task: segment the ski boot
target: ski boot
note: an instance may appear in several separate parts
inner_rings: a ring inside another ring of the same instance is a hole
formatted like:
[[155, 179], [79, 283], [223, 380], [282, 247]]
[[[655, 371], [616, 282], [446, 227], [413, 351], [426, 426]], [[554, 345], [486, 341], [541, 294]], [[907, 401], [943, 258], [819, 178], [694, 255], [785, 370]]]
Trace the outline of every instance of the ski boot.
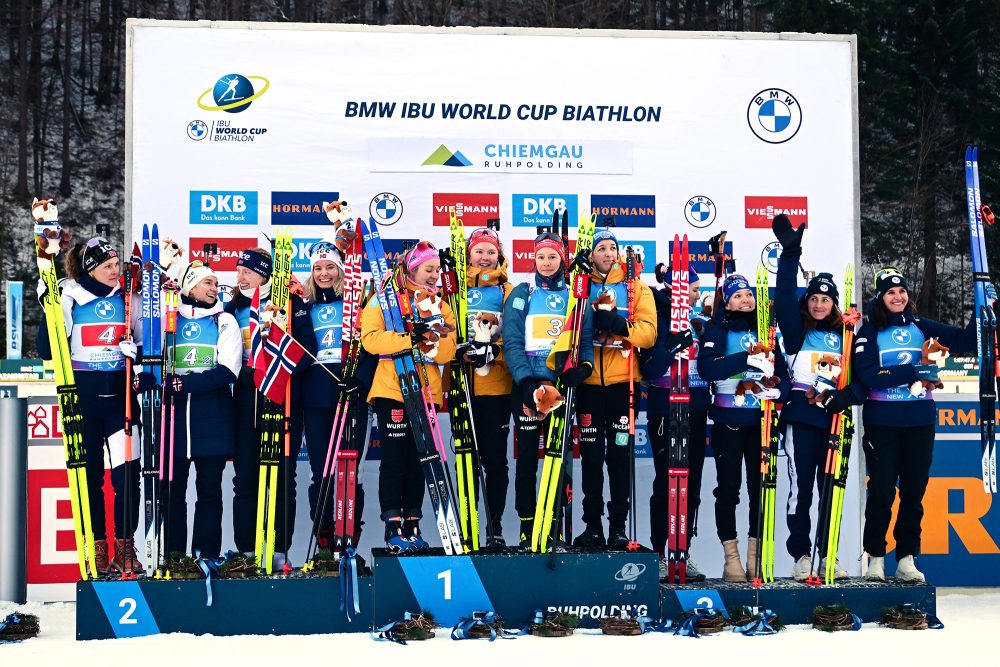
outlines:
[[618, 550], [626, 549], [630, 542], [624, 526], [609, 527], [607, 543], [608, 548]]
[[404, 521], [402, 529], [402, 534], [413, 544], [412, 551], [424, 551], [430, 548], [426, 540], [422, 537], [419, 525], [420, 517], [409, 517]]
[[573, 545], [578, 547], [591, 548], [603, 547], [607, 544], [603, 532], [603, 527], [599, 524], [593, 526], [588, 524], [584, 532], [575, 538]]
[[533, 517], [520, 517], [519, 546], [530, 550], [532, 545]]
[[386, 549], [389, 553], [397, 555], [408, 553], [413, 551], [414, 547], [413, 543], [403, 535], [402, 521], [402, 517], [394, 517], [385, 520], [385, 535]]

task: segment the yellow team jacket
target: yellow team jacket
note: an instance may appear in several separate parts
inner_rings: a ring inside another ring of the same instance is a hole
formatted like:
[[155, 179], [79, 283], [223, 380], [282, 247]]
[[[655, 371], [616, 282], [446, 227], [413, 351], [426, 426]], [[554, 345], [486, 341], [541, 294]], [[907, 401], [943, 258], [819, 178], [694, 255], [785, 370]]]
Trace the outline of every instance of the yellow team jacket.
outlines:
[[[657, 316], [652, 290], [637, 277], [634, 281], [635, 303], [633, 322], [629, 325], [629, 334], [625, 339], [636, 348], [648, 348], [654, 346], [657, 335]], [[619, 348], [608, 348], [595, 344], [594, 351], [595, 368], [593, 372], [585, 381], [586, 385], [606, 386], [629, 381], [629, 371], [626, 359]], [[621, 264], [615, 264], [606, 278], [595, 272], [591, 274], [591, 285], [599, 285], [625, 282], [625, 271]], [[639, 369], [639, 354], [635, 351], [632, 355], [634, 370], [634, 380], [638, 381], [642, 378]]]
[[[473, 385], [473, 396], [490, 396], [507, 395], [511, 393], [513, 384], [512, 377], [504, 361], [501, 336], [496, 342], [501, 347], [501, 351], [489, 373], [485, 376], [479, 376], [474, 369], [469, 370]], [[497, 285], [501, 277], [506, 280], [506, 264], [496, 270], [485, 272], [480, 269], [468, 268], [467, 273], [467, 287], [476, 288]], [[504, 304], [514, 287], [510, 282], [502, 282], [503, 295], [502, 302]]]

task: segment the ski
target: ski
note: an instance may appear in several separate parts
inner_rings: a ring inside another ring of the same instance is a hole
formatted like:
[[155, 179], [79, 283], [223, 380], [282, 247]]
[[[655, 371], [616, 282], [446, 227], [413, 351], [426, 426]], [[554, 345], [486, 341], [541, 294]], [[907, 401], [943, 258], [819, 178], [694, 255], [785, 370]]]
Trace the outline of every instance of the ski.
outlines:
[[981, 466], [985, 493], [997, 493], [995, 429], [996, 425], [996, 407], [997, 393], [1000, 389], [1000, 379], [995, 362], [992, 366], [986, 365], [990, 354], [987, 348], [994, 343], [983, 334], [984, 308], [991, 313], [984, 316], [988, 320], [992, 315], [992, 307], [989, 301], [992, 288], [988, 264], [983, 219], [983, 213], [978, 178], [978, 147], [968, 145], [965, 156], [965, 165], [967, 212], [970, 230], [970, 240], [974, 290], [974, 313], [977, 319], [977, 350], [980, 362], [980, 402]]
[[[564, 481], [564, 468], [569, 469], [572, 465], [571, 437], [575, 389], [564, 387], [557, 379], [556, 388], [565, 398], [563, 410], [552, 413], [546, 437], [542, 471], [539, 487], [532, 531], [532, 551], [538, 553], [548, 551], [550, 538], [554, 544], [558, 536], [561, 513], [568, 494], [561, 491]], [[571, 276], [571, 284], [566, 312], [566, 324], [570, 332], [570, 345], [566, 368], [555, 369], [558, 374], [579, 364], [581, 331], [584, 318], [584, 308], [589, 307], [589, 274], [583, 271], [574, 263]], [[596, 215], [581, 217], [578, 228], [576, 252], [590, 252], [596, 221]], [[567, 541], [572, 539], [571, 534], [565, 534]]]
[[[162, 410], [162, 399], [161, 390], [163, 362], [162, 311], [160, 284], [158, 228], [154, 225], [152, 230], [144, 223], [142, 231], [141, 257], [142, 265], [141, 288], [141, 311], [143, 322], [143, 371], [152, 373], [156, 381], [154, 388], [141, 396], [142, 426], [142, 487], [144, 514], [145, 569], [148, 577], [159, 575], [160, 559], [159, 528], [161, 512], [159, 474], [160, 465], [159, 446], [161, 435], [160, 414]], [[154, 246], [157, 251], [154, 258]]]
[[[777, 476], [778, 429], [776, 424], [777, 416], [773, 400], [761, 400], [761, 472], [758, 535], [757, 576], [753, 582], [755, 586], [774, 582], [774, 552], [775, 508]], [[769, 272], [763, 264], [758, 264], [756, 278], [757, 341], [766, 344], [773, 354], [775, 347], [776, 329], [771, 317], [771, 303], [769, 293]]]
[[[416, 349], [412, 349], [392, 355], [406, 411], [409, 418], [444, 550], [447, 555], [463, 554], [464, 550], [455, 513], [453, 495], [442, 456], [443, 444], [435, 438], [434, 420], [428, 408], [416, 366]], [[397, 294], [376, 224], [373, 218], [368, 224], [358, 221], [376, 287], [376, 295], [388, 330], [404, 333], [408, 332], [400, 303], [404, 294]]]
[[[671, 377], [669, 392], [670, 419], [669, 426], [670, 444], [668, 470], [668, 570], [667, 583], [686, 583], [686, 565], [688, 558], [688, 513], [689, 443], [690, 434], [689, 411], [690, 398], [689, 371], [691, 347], [676, 355], [670, 369]], [[689, 261], [688, 240], [686, 235], [682, 239], [675, 234], [672, 247], [671, 262], [671, 304], [670, 333], [675, 334], [690, 329], [689, 272]]]
[[[629, 541], [627, 547], [627, 551], [637, 551], [640, 545], [637, 539], [636, 516], [635, 432], [636, 409], [635, 378], [636, 348], [627, 341], [622, 341], [625, 352], [629, 375], [628, 384], [628, 443], [630, 508], [629, 517]], [[635, 293], [636, 263], [635, 251], [631, 246], [627, 246], [626, 251], [627, 321], [630, 327], [635, 320], [636, 297]]]
[[68, 235], [63, 232], [58, 220], [58, 208], [52, 200], [35, 200], [31, 208], [36, 246], [36, 262], [44, 289], [41, 299], [45, 314], [47, 331], [50, 343], [58, 400], [78, 561], [82, 580], [98, 577], [87, 480], [85, 451], [82, 436], [82, 416], [79, 405], [57, 274], [54, 261], [64, 241], [68, 241]]

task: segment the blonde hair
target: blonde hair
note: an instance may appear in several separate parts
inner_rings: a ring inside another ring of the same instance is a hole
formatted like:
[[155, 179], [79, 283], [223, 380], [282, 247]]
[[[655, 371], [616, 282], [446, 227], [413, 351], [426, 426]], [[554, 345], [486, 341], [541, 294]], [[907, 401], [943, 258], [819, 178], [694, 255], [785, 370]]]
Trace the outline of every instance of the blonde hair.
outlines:
[[[304, 291], [309, 302], [316, 302], [318, 289], [313, 278], [311, 268], [309, 276], [304, 284]], [[343, 289], [345, 277], [344, 269], [335, 263], [334, 264], [338, 270], [333, 282], [332, 288], [338, 297], [343, 297]]]

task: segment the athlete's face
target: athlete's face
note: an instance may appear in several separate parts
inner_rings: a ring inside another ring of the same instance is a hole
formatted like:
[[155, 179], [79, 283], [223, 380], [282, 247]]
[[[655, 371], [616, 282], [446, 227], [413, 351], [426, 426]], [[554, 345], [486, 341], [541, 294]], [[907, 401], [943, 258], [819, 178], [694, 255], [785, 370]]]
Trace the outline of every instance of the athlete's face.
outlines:
[[111, 287], [119, 284], [120, 269], [119, 260], [116, 256], [107, 260], [90, 272], [90, 276], [98, 282], [106, 286]]
[[320, 260], [313, 266], [311, 275], [316, 286], [322, 289], [327, 289], [332, 288], [334, 284], [341, 276], [341, 270], [333, 261], [325, 260]]
[[754, 310], [755, 306], [755, 299], [751, 290], [747, 289], [737, 290], [729, 300], [726, 305], [726, 310], [741, 312], [749, 312]]
[[202, 280], [190, 290], [189, 294], [193, 299], [213, 306], [218, 297], [219, 288], [218, 279], [214, 276], [208, 276]]
[[908, 303], [908, 293], [905, 287], [892, 287], [883, 295], [883, 301], [889, 312], [895, 314], [903, 312]]
[[493, 269], [497, 267], [499, 259], [499, 254], [497, 248], [490, 243], [482, 242], [473, 246], [470, 251], [470, 266], [486, 270]]
[[698, 302], [700, 295], [700, 282], [697, 281], [689, 284], [689, 305], [693, 308]]
[[236, 271], [238, 287], [242, 290], [251, 290], [264, 284], [266, 280], [263, 276], [245, 267], [239, 266]]
[[607, 274], [618, 259], [619, 254], [617, 245], [614, 241], [607, 239], [597, 244], [592, 251], [591, 260], [596, 270], [600, 273]]
[[416, 284], [433, 288], [437, 286], [441, 270], [439, 259], [431, 259], [420, 264], [410, 275], [410, 279]]
[[535, 251], [535, 267], [537, 272], [544, 277], [551, 277], [559, 271], [561, 266], [561, 257], [556, 251], [548, 248], [544, 248]]
[[833, 309], [834, 303], [831, 297], [821, 294], [813, 294], [807, 301], [807, 310], [809, 314], [814, 320], [821, 321], [829, 317]]

